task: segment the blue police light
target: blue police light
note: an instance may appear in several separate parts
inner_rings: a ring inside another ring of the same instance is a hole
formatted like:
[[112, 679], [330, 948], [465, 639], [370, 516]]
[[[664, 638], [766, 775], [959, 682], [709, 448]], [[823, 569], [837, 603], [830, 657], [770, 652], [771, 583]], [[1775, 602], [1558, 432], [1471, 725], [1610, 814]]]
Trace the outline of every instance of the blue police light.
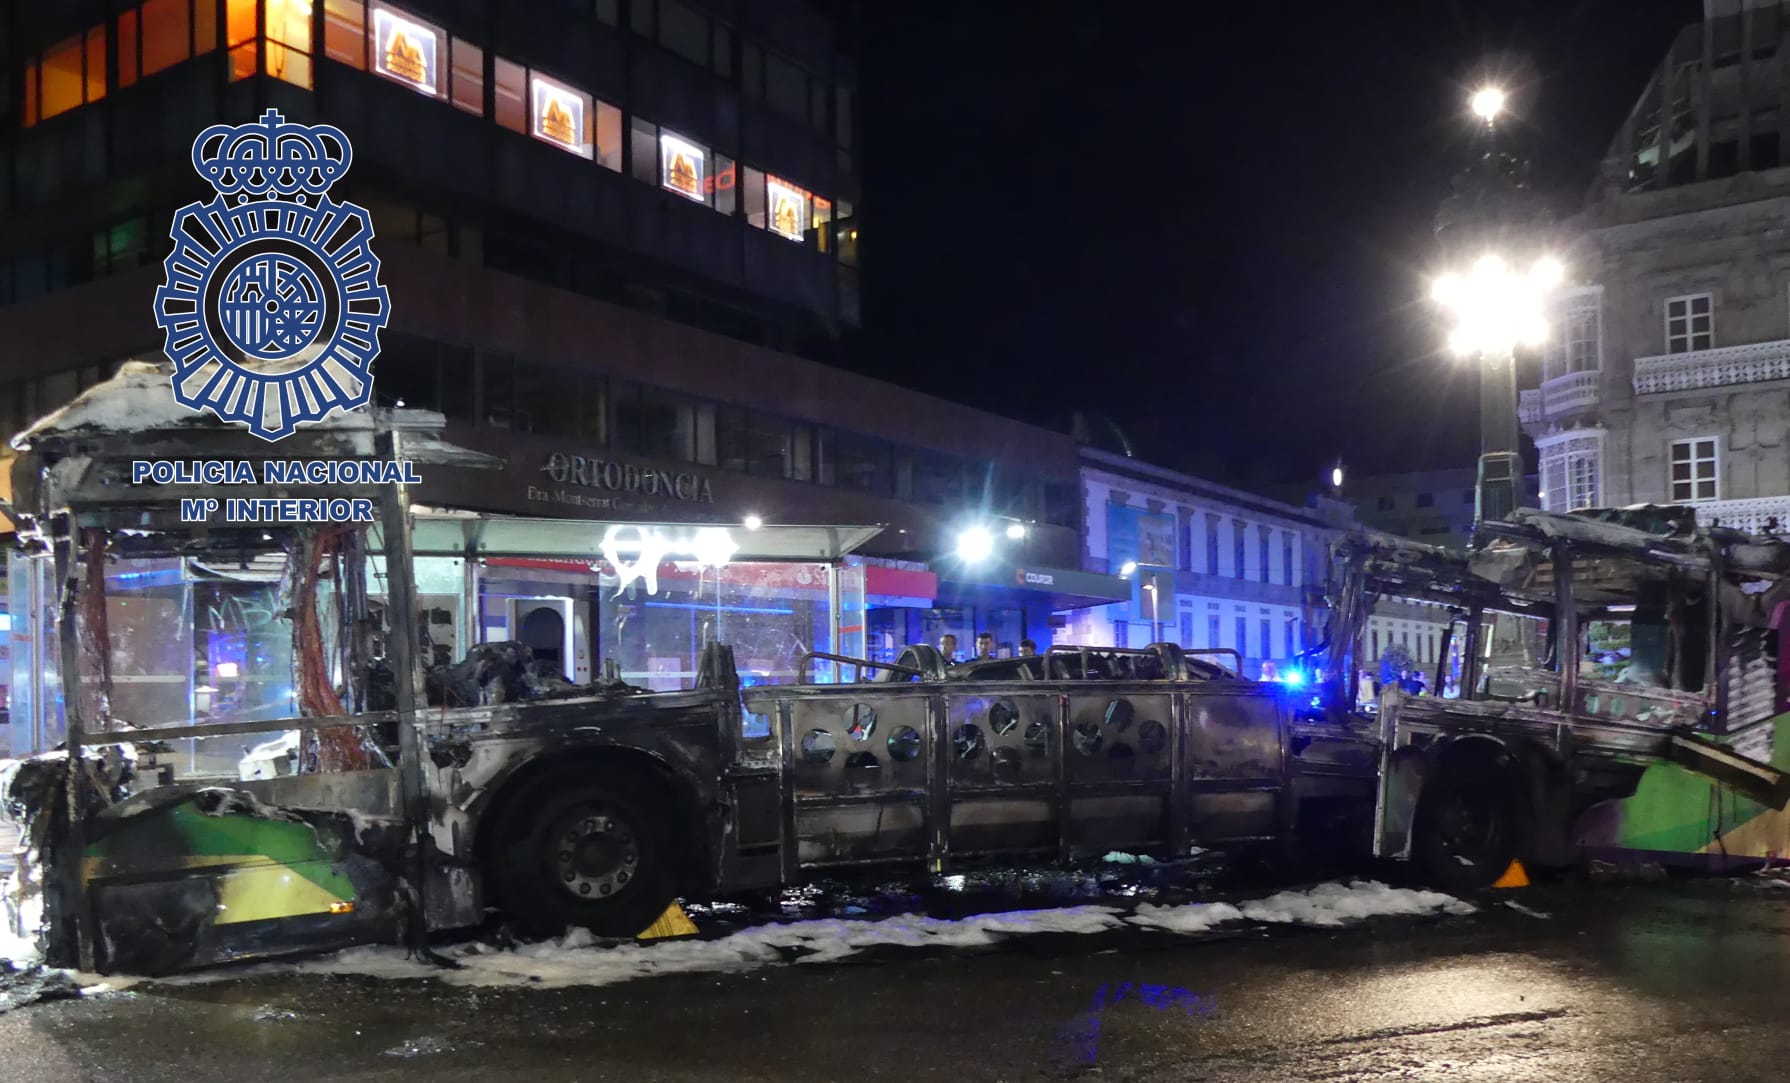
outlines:
[[1281, 682], [1288, 686], [1295, 688], [1303, 686], [1305, 682], [1305, 676], [1303, 672], [1297, 669], [1288, 669], [1281, 677]]

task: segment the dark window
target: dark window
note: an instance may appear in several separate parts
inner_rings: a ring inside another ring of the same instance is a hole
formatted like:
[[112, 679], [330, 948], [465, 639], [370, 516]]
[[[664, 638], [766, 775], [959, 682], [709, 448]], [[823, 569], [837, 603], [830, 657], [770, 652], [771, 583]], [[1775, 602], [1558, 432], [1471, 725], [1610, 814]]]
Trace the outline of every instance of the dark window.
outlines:
[[1462, 501], [1463, 505], [1471, 505], [1475, 503], [1475, 490], [1471, 489], [1467, 489], [1462, 491]]
[[1295, 561], [1293, 536], [1290, 532], [1283, 540], [1283, 566], [1284, 582], [1288, 585], [1293, 585], [1295, 581]]
[[1738, 143], [1735, 139], [1718, 142], [1712, 142], [1709, 147], [1708, 167], [1707, 178], [1718, 179], [1732, 176], [1739, 171], [1739, 154]]
[[747, 437], [746, 412], [740, 408], [724, 406], [717, 408], [715, 427], [718, 465], [726, 469], [743, 472], [746, 468], [746, 445]]
[[401, 335], [382, 335], [380, 354], [376, 366], [376, 397], [379, 402], [395, 405], [401, 401], [408, 408], [437, 410], [440, 401], [439, 378], [439, 361], [434, 343]]
[[629, 0], [629, 26], [637, 33], [650, 38], [654, 36], [655, 6], [654, 0]]
[[1395, 509], [1395, 499], [1391, 496], [1380, 496], [1377, 500], [1377, 507], [1379, 511], [1390, 511]]
[[669, 393], [636, 385], [625, 381], [615, 381], [611, 391], [612, 434], [618, 450], [677, 461], [692, 461], [696, 454], [696, 405]]
[[519, 361], [516, 367], [514, 388], [515, 402], [515, 428], [519, 431], [528, 431], [569, 437], [578, 435], [580, 430], [579, 401], [574, 393], [575, 377], [569, 371], [527, 361]]
[[766, 98], [773, 107], [790, 117], [800, 120], [808, 119], [810, 106], [807, 73], [774, 53], [765, 53], [765, 74]]
[[658, 40], [663, 47], [699, 65], [708, 66], [710, 61], [711, 34], [709, 18], [677, 0], [659, 0]]
[[1259, 571], [1260, 581], [1265, 583], [1270, 581], [1272, 564], [1271, 559], [1270, 537], [1271, 531], [1266, 527], [1259, 527]]
[[1216, 615], [1208, 615], [1208, 642], [1206, 646], [1210, 648], [1221, 648], [1221, 618]]
[[1246, 578], [1246, 524], [1241, 520], [1233, 520], [1233, 546], [1234, 566], [1232, 574], [1233, 578], [1241, 579]]
[[1248, 645], [1247, 620], [1243, 617], [1235, 617], [1236, 648], [1239, 653], [1245, 657], [1249, 656]]
[[439, 350], [441, 376], [439, 386], [441, 412], [449, 419], [459, 421], [472, 421], [475, 416], [474, 394], [476, 386], [474, 351], [469, 347], [442, 345]]
[[1044, 487], [1044, 520], [1051, 525], [1075, 528], [1080, 525], [1081, 494], [1080, 485], [1072, 483], [1047, 482]]
[[[798, 461], [797, 448], [798, 436], [806, 436], [806, 429], [772, 415], [754, 412], [748, 415], [744, 443], [744, 455], [747, 472], [757, 476], [784, 478], [792, 478]], [[798, 458], [805, 472], [809, 461], [807, 448], [802, 448]]]
[[939, 504], [949, 504], [961, 500], [963, 493], [963, 477], [961, 464], [951, 457], [925, 453], [920, 453], [916, 455], [913, 499], [924, 503]]
[[[1218, 520], [1216, 516], [1207, 516], [1206, 544], [1207, 574], [1214, 575], [1219, 574], [1219, 557], [1220, 549]], [[1215, 638], [1212, 646], [1218, 646]]]
[[481, 395], [479, 407], [484, 425], [501, 428], [511, 428], [514, 423], [514, 358], [504, 353], [486, 353], [479, 360], [480, 377], [479, 382]]
[[835, 481], [839, 486], [887, 496], [891, 490], [891, 449], [881, 441], [840, 431], [837, 435], [835, 469]]
[[1419, 508], [1426, 508], [1433, 507], [1434, 503], [1433, 493], [1418, 493], [1416, 497], [1415, 506]]
[[1272, 641], [1271, 620], [1264, 618], [1260, 622], [1262, 657], [1266, 659], [1272, 656]]
[[1750, 169], [1757, 170], [1776, 168], [1780, 163], [1780, 154], [1779, 137], [1777, 131], [1766, 131], [1753, 134], [1750, 141]]

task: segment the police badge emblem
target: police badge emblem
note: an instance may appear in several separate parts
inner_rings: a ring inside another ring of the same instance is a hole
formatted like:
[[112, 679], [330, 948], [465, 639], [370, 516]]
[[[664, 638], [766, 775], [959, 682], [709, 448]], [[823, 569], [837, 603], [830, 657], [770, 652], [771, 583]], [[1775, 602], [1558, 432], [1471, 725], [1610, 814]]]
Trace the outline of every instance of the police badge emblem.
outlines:
[[210, 126], [195, 139], [191, 156], [194, 167], [218, 192], [209, 202], [189, 204], [175, 214], [170, 234], [175, 247], [164, 263], [166, 278], [154, 297], [155, 318], [165, 335], [165, 351], [174, 364], [173, 395], [181, 405], [243, 426], [263, 440], [280, 440], [300, 425], [369, 404], [380, 333], [390, 317], [387, 291], [377, 280], [380, 263], [372, 251], [373, 225], [365, 208], [328, 198], [328, 188], [345, 174], [353, 157], [349, 140], [335, 126], [291, 124], [271, 108], [254, 124]]

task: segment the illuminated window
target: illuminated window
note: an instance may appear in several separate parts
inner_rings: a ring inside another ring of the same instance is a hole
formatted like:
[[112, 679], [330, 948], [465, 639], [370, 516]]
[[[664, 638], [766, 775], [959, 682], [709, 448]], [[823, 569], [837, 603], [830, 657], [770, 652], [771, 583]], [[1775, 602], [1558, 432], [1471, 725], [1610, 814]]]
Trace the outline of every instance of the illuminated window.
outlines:
[[522, 66], [501, 57], [494, 58], [493, 79], [495, 119], [501, 125], [518, 132], [527, 133], [526, 71]]
[[793, 241], [800, 242], [804, 239], [806, 226], [812, 216], [812, 197], [810, 193], [775, 176], [766, 176], [765, 186], [767, 203], [766, 226], [770, 231]]
[[476, 115], [484, 115], [484, 97], [483, 50], [460, 38], [453, 38], [451, 44], [451, 84], [453, 105]]
[[[188, 59], [190, 55], [189, 38], [191, 6], [190, 0], [147, 0], [140, 8], [141, 28], [141, 76], [147, 77]], [[122, 25], [121, 21], [120, 66], [122, 75], [125, 44], [122, 39]]]
[[40, 82], [38, 119], [46, 119], [80, 106], [85, 102], [85, 82], [83, 74], [84, 51], [82, 37], [76, 36], [57, 44], [44, 52], [39, 63]]
[[104, 97], [106, 90], [106, 29], [103, 25], [86, 31], [85, 39], [85, 100], [90, 103]]
[[711, 192], [708, 153], [707, 148], [669, 131], [661, 130], [659, 137], [659, 182], [661, 187], [698, 202], [709, 202], [707, 192]]
[[365, 71], [368, 43], [364, 0], [325, 0], [324, 53], [329, 59]]
[[447, 52], [447, 36], [442, 29], [375, 0], [370, 9], [370, 50], [372, 71], [418, 92], [432, 97], [446, 97], [446, 88], [442, 64]]
[[537, 72], [530, 72], [530, 132], [536, 138], [590, 159], [594, 158], [592, 134], [592, 100], [590, 95]]
[[226, 46], [229, 50], [230, 66], [230, 80], [235, 81], [252, 76], [257, 71], [256, 13], [257, 5], [256, 0], [227, 0], [226, 19]]
[[313, 85], [312, 68], [312, 0], [266, 0], [267, 72], [275, 77], [308, 89]]
[[117, 31], [118, 45], [118, 84], [121, 88], [130, 86], [136, 81], [138, 52], [137, 45], [137, 11], [131, 10], [123, 13], [119, 16]]

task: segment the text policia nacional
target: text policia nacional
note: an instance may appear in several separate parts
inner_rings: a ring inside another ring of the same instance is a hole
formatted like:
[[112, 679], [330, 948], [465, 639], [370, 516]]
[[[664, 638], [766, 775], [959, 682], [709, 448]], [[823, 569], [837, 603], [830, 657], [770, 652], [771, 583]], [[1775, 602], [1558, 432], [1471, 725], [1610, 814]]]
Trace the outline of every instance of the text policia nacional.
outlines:
[[[268, 460], [258, 464], [247, 460], [137, 460], [132, 462], [132, 484], [214, 486], [279, 485], [354, 486], [420, 483], [421, 479], [410, 460]], [[373, 522], [374, 500], [367, 498], [245, 497], [203, 496], [181, 499], [181, 521], [206, 522], [222, 510], [224, 523]]]

